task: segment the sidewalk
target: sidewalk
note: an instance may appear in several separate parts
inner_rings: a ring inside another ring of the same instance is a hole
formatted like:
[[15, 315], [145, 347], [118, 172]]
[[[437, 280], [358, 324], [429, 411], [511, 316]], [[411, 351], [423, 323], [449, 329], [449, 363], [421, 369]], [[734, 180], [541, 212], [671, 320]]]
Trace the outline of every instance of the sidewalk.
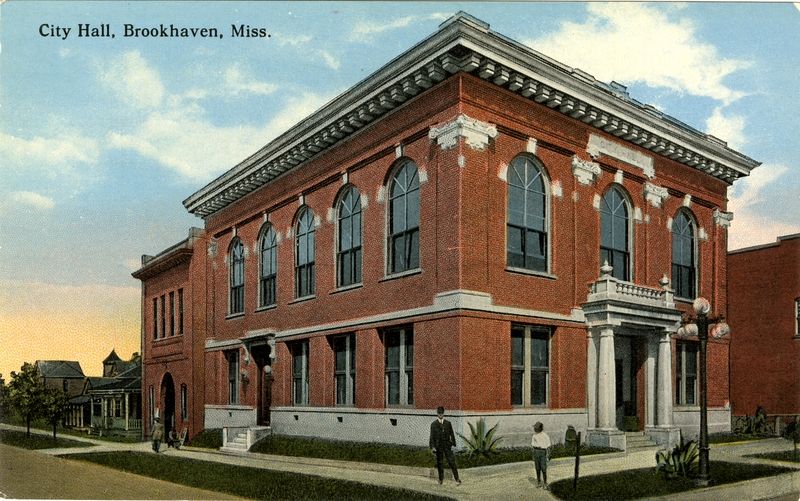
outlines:
[[[535, 488], [535, 476], [531, 462], [487, 466], [460, 471], [463, 484], [457, 487], [452, 479], [439, 486], [433, 468], [406, 467], [310, 458], [247, 453], [240, 455], [230, 455], [211, 450], [186, 447], [176, 450], [162, 446], [162, 453], [172, 456], [243, 466], [307, 474], [354, 481], [368, 484], [407, 489], [466, 500], [501, 499], [556, 499], [549, 492]], [[788, 474], [676, 494], [662, 499], [737, 500], [765, 499], [800, 500], [800, 466], [795, 464], [796, 472]], [[654, 454], [649, 451], [628, 454], [618, 453], [583, 457], [581, 461], [581, 477], [630, 469], [655, 466]], [[749, 463], [765, 463], [791, 467], [792, 463], [783, 463], [741, 456], [755, 453], [786, 450], [788, 442], [782, 439], [769, 439], [757, 441], [712, 445], [711, 459]], [[50, 449], [41, 452], [52, 455], [107, 451], [151, 451], [149, 443], [117, 443], [66, 435], [64, 437], [94, 443], [92, 448]], [[573, 458], [561, 458], [552, 461], [548, 472], [550, 482], [572, 478], [574, 466]], [[20, 429], [4, 425], [0, 425], [5, 428]]]

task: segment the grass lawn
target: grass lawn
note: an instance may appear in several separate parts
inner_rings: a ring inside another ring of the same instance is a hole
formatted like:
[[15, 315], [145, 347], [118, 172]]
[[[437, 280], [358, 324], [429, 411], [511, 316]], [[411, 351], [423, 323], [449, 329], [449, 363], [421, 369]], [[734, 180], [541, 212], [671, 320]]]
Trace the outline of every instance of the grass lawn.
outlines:
[[[579, 478], [577, 492], [573, 493], [571, 480], [562, 480], [551, 484], [551, 493], [560, 499], [578, 500], [605, 499], [622, 500], [662, 496], [691, 490], [695, 488], [693, 480], [682, 477], [667, 479], [653, 467]], [[742, 481], [794, 471], [793, 469], [777, 466], [734, 463], [711, 461], [710, 466], [712, 485], [718, 485]]]
[[89, 453], [64, 456], [69, 459], [83, 460], [125, 471], [192, 487], [231, 494], [252, 499], [337, 499], [360, 500], [372, 499], [379, 500], [426, 500], [451, 499], [407, 490], [388, 488], [329, 478], [201, 461], [178, 457], [145, 453], [125, 452], [121, 453]]
[[772, 435], [744, 434], [738, 434], [730, 432], [723, 432], [710, 434], [709, 435], [708, 439], [710, 444], [715, 444], [748, 441], [759, 440], [771, 438], [776, 438]]
[[748, 457], [754, 457], [768, 459], [772, 460], [781, 461], [800, 463], [800, 450], [798, 450], [796, 454], [794, 450], [785, 450], [787, 451], [782, 451], [767, 453], [756, 454], [745, 456]]
[[[391, 444], [380, 444], [323, 440], [311, 438], [271, 435], [255, 444], [249, 451], [258, 453], [364, 462], [419, 467], [435, 467], [435, 458], [428, 447], [416, 447]], [[497, 453], [489, 457], [475, 456], [471, 457], [466, 453], [461, 452], [456, 455], [458, 467], [464, 469], [474, 467], [531, 460], [531, 448], [515, 448], [511, 449], [498, 449]], [[583, 447], [581, 454], [586, 455], [617, 451], [615, 449], [592, 447]], [[553, 447], [552, 458], [569, 456], [563, 446], [558, 445]]]
[[33, 433], [28, 437], [25, 431], [7, 430], [0, 430], [0, 443], [7, 445], [28, 449], [70, 448], [73, 447], [87, 447], [93, 444], [63, 438], [59, 437], [54, 441], [52, 435], [44, 435]]

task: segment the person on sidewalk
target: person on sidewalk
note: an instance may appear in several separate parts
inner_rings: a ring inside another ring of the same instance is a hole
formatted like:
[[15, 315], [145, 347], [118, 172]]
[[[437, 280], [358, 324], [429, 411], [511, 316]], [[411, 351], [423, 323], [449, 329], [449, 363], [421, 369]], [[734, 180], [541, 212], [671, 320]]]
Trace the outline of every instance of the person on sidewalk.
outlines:
[[454, 479], [457, 485], [461, 484], [455, 460], [452, 449], [456, 444], [455, 437], [451, 423], [444, 418], [444, 408], [440, 405], [437, 409], [437, 419], [431, 423], [429, 445], [436, 458], [436, 463], [438, 472], [439, 484], [443, 484], [443, 456], [445, 457], [452, 471]]
[[165, 430], [163, 425], [160, 421], [158, 417], [155, 417], [155, 422], [151, 438], [152, 440], [152, 447], [154, 452], [158, 453], [160, 448], [160, 444], [164, 437]]
[[549, 490], [547, 479], [547, 466], [550, 454], [551, 441], [547, 433], [543, 433], [543, 424], [537, 421], [534, 426], [534, 433], [531, 440], [533, 461], [535, 466], [537, 481], [537, 488], [542, 486], [545, 490]]

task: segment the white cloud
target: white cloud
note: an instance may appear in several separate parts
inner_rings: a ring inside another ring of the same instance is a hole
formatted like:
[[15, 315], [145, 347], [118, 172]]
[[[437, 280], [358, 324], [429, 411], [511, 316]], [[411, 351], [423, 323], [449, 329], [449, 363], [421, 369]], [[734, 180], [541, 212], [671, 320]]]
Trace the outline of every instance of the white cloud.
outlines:
[[747, 141], [744, 133], [745, 123], [744, 117], [740, 115], [723, 115], [721, 107], [716, 107], [706, 122], [706, 132], [717, 137], [727, 142], [730, 147], [735, 149], [739, 149], [743, 148]]
[[100, 153], [100, 149], [96, 140], [72, 131], [65, 131], [53, 137], [34, 137], [30, 139], [26, 139], [0, 132], [0, 155], [4, 160], [0, 165], [0, 171], [15, 171], [19, 173], [27, 173], [36, 172], [50, 178], [60, 178], [66, 175], [73, 176], [81, 173], [78, 165], [86, 166], [97, 163]]
[[247, 94], [264, 95], [268, 95], [273, 93], [278, 89], [277, 85], [259, 81], [249, 74], [237, 64], [228, 67], [224, 72], [223, 79], [225, 88], [227, 92], [233, 95]]
[[444, 20], [450, 17], [451, 13], [433, 13], [424, 16], [416, 15], [412, 15], [400, 17], [388, 22], [371, 21], [373, 22], [360, 21], [356, 23], [349, 37], [350, 41], [367, 42], [374, 36], [382, 33], [388, 31], [405, 28], [413, 23], [431, 20]]
[[254, 152], [275, 137], [321, 106], [331, 97], [307, 93], [287, 100], [283, 109], [263, 126], [218, 127], [210, 122], [203, 109], [198, 106], [177, 106], [167, 111], [152, 112], [137, 129], [130, 133], [110, 132], [107, 137], [109, 147], [134, 150], [144, 157], [150, 158], [192, 180], [206, 181], [225, 171]]
[[[750, 66], [752, 62], [722, 57], [714, 46], [697, 39], [698, 30], [693, 21], [687, 18], [673, 19], [660, 6], [638, 3], [587, 3], [589, 18], [583, 23], [564, 21], [558, 31], [536, 39], [526, 40], [526, 44], [543, 53], [564, 63], [587, 71], [602, 81], [615, 80], [625, 84], [642, 83], [651, 87], [663, 87], [676, 92], [709, 97], [729, 105], [746, 94], [730, 88], [723, 83], [726, 76]], [[672, 9], [671, 14], [678, 15], [678, 9]]]
[[323, 60], [327, 66], [334, 70], [338, 70], [340, 66], [340, 61], [334, 56], [325, 50], [321, 50], [317, 52]]
[[101, 82], [114, 92], [120, 100], [136, 108], [149, 109], [157, 107], [161, 104], [165, 94], [165, 90], [159, 74], [142, 56], [138, 50], [134, 50], [125, 53], [113, 59], [108, 66], [101, 73]]
[[35, 192], [27, 191], [17, 191], [9, 193], [8, 197], [12, 203], [40, 210], [47, 210], [52, 209], [55, 205], [53, 199]]
[[312, 37], [308, 35], [288, 35], [280, 33], [275, 33], [273, 37], [277, 42], [279, 46], [284, 46], [288, 45], [295, 46], [301, 45], [310, 42], [312, 39]]
[[728, 249], [733, 249], [773, 242], [780, 236], [800, 232], [800, 225], [782, 221], [766, 209], [768, 202], [778, 207], [774, 200], [767, 200], [764, 194], [766, 188], [785, 181], [790, 172], [788, 166], [777, 164], [764, 164], [752, 171], [749, 177], [738, 180], [730, 190], [728, 210], [734, 212], [734, 218], [729, 233]]

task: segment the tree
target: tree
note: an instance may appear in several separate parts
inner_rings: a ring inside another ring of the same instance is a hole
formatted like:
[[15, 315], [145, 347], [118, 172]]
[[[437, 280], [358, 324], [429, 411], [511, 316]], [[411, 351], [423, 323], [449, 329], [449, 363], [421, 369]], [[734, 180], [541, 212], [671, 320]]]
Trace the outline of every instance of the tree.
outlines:
[[18, 413], [25, 418], [27, 427], [27, 435], [30, 436], [30, 428], [31, 420], [37, 416], [41, 410], [45, 388], [43, 382], [40, 380], [37, 368], [33, 365], [27, 362], [23, 364], [19, 373], [11, 371], [11, 380], [8, 386], [8, 400], [9, 406], [17, 410]]
[[4, 421], [5, 419], [6, 408], [8, 404], [6, 398], [7, 390], [5, 380], [0, 372], [0, 421]]
[[44, 390], [42, 398], [41, 413], [52, 426], [54, 441], [56, 437], [57, 426], [63, 415], [69, 403], [69, 398], [66, 392], [60, 389], [54, 388], [48, 388]]

